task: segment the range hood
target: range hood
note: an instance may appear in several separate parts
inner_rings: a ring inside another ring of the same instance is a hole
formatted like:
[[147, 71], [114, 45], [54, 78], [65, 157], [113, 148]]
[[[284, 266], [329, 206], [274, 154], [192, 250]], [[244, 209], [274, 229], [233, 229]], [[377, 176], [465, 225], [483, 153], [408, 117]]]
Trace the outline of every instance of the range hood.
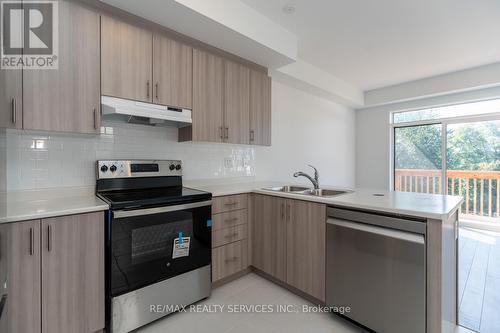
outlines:
[[192, 122], [192, 111], [188, 109], [176, 108], [163, 105], [133, 101], [124, 99], [106, 96], [101, 96], [102, 112], [102, 116], [103, 120], [125, 121], [125, 122], [139, 124], [154, 126], [179, 127], [189, 126]]

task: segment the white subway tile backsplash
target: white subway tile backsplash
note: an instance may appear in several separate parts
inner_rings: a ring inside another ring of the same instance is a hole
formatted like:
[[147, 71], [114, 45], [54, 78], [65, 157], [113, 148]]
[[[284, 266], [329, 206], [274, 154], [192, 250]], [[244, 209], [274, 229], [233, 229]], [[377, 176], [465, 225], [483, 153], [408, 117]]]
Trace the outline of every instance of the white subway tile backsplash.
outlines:
[[160, 128], [109, 122], [103, 122], [100, 136], [92, 136], [57, 134], [47, 134], [14, 130], [7, 130], [6, 136], [7, 148], [6, 154], [7, 160], [7, 190], [18, 190], [73, 186], [95, 186], [95, 161], [101, 159], [178, 159], [183, 161], [185, 179], [204, 179], [234, 177], [255, 177], [255, 147], [212, 143], [177, 143], [177, 128]]

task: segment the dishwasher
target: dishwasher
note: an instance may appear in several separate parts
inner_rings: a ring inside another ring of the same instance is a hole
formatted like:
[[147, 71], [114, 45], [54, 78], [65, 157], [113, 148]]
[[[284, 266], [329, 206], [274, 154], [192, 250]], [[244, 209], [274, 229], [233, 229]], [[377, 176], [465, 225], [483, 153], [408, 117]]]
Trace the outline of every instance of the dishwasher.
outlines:
[[326, 304], [330, 307], [349, 307], [350, 311], [341, 315], [369, 329], [381, 333], [425, 333], [426, 329], [426, 221], [421, 219], [334, 207], [328, 207], [327, 236]]

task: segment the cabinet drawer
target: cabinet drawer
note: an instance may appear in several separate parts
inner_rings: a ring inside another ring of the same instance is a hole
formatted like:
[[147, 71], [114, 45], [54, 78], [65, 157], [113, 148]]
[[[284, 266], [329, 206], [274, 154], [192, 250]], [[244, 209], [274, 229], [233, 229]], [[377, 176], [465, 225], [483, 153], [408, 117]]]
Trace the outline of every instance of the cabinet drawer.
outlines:
[[243, 240], [213, 249], [212, 254], [212, 282], [216, 281], [248, 268], [247, 249], [247, 240]]
[[235, 227], [227, 228], [215, 231], [212, 234], [212, 247], [216, 247], [220, 246], [247, 238], [247, 225], [240, 225]]
[[242, 194], [240, 195], [235, 195], [219, 197], [213, 198], [212, 210], [212, 214], [216, 214], [218, 213], [231, 211], [243, 209], [247, 208], [247, 194]]
[[213, 225], [212, 230], [218, 230], [239, 225], [246, 224], [247, 222], [247, 217], [248, 211], [245, 209], [240, 210], [222, 213], [217, 214], [213, 215], [212, 219], [213, 221]]

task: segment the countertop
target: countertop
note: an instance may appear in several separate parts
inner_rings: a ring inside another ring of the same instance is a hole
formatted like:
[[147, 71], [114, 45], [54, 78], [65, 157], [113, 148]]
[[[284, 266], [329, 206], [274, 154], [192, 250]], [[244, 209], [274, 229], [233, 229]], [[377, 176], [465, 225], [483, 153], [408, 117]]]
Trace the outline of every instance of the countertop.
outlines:
[[[446, 219], [457, 210], [463, 200], [461, 197], [429, 194], [398, 192], [392, 192], [364, 189], [354, 189], [353, 192], [332, 197], [319, 197], [297, 194], [268, 191], [263, 188], [294, 184], [291, 182], [255, 181], [234, 182], [214, 181], [207, 182], [195, 181], [185, 181], [183, 186], [211, 192], [214, 197], [246, 193], [257, 193], [333, 205], [393, 213], [433, 219]], [[63, 188], [59, 189], [36, 190], [0, 193], [0, 223], [4, 223], [86, 213], [106, 210], [109, 208], [107, 204], [95, 196], [93, 188]], [[321, 186], [328, 189], [344, 189], [330, 186]]]
[[[293, 182], [284, 183], [282, 182], [267, 182], [263, 181], [253, 182], [229, 183], [199, 183], [192, 181], [185, 183], [185, 186], [213, 193], [213, 197], [246, 193], [256, 193], [327, 204], [354, 208], [372, 210], [418, 217], [441, 220], [446, 219], [457, 210], [463, 201], [463, 197], [442, 195], [417, 193], [399, 192], [394, 192], [366, 189], [351, 189], [353, 192], [332, 197], [318, 197], [298, 194], [277, 192], [266, 190], [264, 188], [293, 184]], [[346, 189], [330, 186], [322, 186], [322, 188], [331, 189]]]
[[107, 210], [110, 207], [104, 202], [95, 196], [93, 188], [64, 188], [60, 189], [54, 189], [34, 190], [14, 192], [4, 192], [0, 193], [0, 224], [5, 223], [30, 220], [61, 216], [94, 212]]

